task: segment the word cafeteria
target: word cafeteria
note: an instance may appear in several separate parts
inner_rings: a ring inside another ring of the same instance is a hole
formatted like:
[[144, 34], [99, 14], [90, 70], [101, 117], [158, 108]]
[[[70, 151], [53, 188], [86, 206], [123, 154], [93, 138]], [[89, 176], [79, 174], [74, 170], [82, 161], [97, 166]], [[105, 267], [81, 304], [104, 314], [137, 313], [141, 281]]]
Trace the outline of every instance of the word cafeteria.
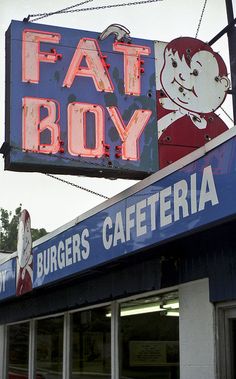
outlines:
[[203, 169], [203, 173], [193, 172], [190, 176], [166, 186], [165, 183], [156, 182], [147, 190], [145, 189], [130, 197], [124, 199], [110, 207], [80, 222], [74, 226], [33, 249], [35, 274], [34, 287], [40, 286], [44, 283], [56, 280], [60, 277], [73, 274], [132, 252], [137, 248], [148, 246], [174, 236], [179, 225], [188, 225], [187, 219], [192, 220], [196, 212], [199, 218], [212, 208], [217, 208], [220, 204], [214, 176], [211, 165]]

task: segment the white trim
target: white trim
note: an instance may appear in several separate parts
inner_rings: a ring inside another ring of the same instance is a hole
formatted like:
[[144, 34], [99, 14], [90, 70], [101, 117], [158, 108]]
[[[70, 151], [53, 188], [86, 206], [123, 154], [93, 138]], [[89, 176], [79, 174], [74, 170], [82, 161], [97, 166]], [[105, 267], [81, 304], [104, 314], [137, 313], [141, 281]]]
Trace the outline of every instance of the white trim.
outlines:
[[26, 323], [28, 323], [26, 322], [30, 323], [31, 319], [27, 319], [23, 320], [14, 322], [4, 324], [8, 327], [9, 326], [21, 324]]
[[217, 374], [217, 379], [220, 379], [224, 377], [224, 379], [232, 379], [230, 356], [230, 343], [229, 339], [230, 335], [229, 326], [230, 319], [236, 319], [236, 301], [229, 301], [231, 302], [218, 303], [216, 306], [216, 358], [217, 366], [216, 364]]
[[13, 258], [18, 256], [18, 254], [19, 253], [15, 252], [11, 254], [7, 254], [7, 256], [2, 258], [1, 260], [0, 258], [0, 265], [3, 264], [8, 261], [12, 259]]
[[151, 296], [159, 295], [167, 293], [179, 291], [180, 285], [175, 285], [177, 286], [167, 287], [162, 289], [145, 292], [144, 292], [140, 294], [134, 295], [120, 299], [118, 299], [116, 303], [121, 304], [128, 301], [136, 300], [148, 297], [153, 297]]
[[59, 317], [63, 317], [65, 313], [66, 312], [59, 312], [61, 313], [52, 314], [41, 316], [34, 318], [35, 320], [40, 321], [40, 320], [54, 318]]
[[90, 310], [103, 307], [110, 306], [111, 304], [111, 302], [107, 302], [105, 303], [101, 303], [89, 306], [89, 305], [85, 307], [78, 308], [68, 311], [69, 314], [77, 313], [78, 312]]
[[70, 315], [67, 311], [64, 315], [63, 335], [63, 369], [62, 378], [64, 379], [68, 379], [70, 376], [71, 360], [71, 356], [70, 352], [71, 348], [71, 344], [70, 321]]
[[36, 320], [31, 320], [29, 324], [29, 358], [28, 367], [29, 379], [34, 379], [35, 377], [35, 371], [36, 353], [36, 335], [35, 326]]
[[119, 305], [115, 300], [111, 305], [111, 378], [114, 379], [119, 379]]
[[7, 360], [8, 362], [7, 353], [7, 329], [6, 325], [0, 325], [0, 342], [1, 340], [0, 347], [0, 378], [5, 379], [7, 379]]

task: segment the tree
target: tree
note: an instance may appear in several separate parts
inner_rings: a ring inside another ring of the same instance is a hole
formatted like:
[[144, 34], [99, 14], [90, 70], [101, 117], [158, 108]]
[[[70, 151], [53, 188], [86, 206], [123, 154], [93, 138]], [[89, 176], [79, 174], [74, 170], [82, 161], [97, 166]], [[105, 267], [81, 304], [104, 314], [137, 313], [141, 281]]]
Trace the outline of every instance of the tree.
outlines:
[[[15, 210], [14, 214], [10, 211], [0, 207], [0, 250], [7, 252], [12, 252], [16, 251], [17, 247], [17, 242], [18, 226], [21, 213], [22, 209], [22, 203]], [[37, 229], [31, 228], [32, 237], [32, 241], [33, 241], [47, 234], [47, 231], [43, 228]]]

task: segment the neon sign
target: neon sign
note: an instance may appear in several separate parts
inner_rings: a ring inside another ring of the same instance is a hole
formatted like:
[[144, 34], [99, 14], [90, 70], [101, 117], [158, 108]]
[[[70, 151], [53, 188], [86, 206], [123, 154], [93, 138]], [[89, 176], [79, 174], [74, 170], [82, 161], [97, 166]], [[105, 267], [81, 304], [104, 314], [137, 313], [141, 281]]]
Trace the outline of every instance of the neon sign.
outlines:
[[140, 179], [170, 164], [199, 147], [229, 128], [216, 112], [224, 101], [230, 86], [227, 68], [222, 58], [206, 43], [194, 38], [186, 37], [176, 38], [168, 43], [130, 38], [124, 41], [114, 40], [114, 36], [106, 32], [98, 33], [13, 21], [6, 34], [6, 79], [7, 84], [6, 111], [6, 150], [5, 168], [10, 170], [81, 174], [88, 176], [117, 177]]
[[6, 113], [6, 141], [9, 145], [10, 151], [5, 160], [5, 168], [11, 170], [82, 174], [92, 176], [142, 178], [158, 169], [156, 97], [154, 42], [135, 38], [127, 43], [115, 41], [113, 35], [104, 40], [99, 40], [99, 33], [76, 30], [12, 21], [6, 34], [7, 84]]

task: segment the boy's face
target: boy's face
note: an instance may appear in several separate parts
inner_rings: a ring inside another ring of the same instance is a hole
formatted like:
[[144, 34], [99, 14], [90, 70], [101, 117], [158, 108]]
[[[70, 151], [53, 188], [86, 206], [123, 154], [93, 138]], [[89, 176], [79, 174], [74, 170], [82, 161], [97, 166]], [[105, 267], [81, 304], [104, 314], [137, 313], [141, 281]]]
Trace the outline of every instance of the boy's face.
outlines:
[[217, 61], [213, 54], [207, 51], [200, 51], [191, 57], [189, 65], [186, 62], [184, 55], [181, 60], [177, 52], [173, 53], [174, 51], [166, 49], [165, 52], [165, 60], [161, 75], [161, 81], [163, 88], [170, 99], [179, 106], [187, 110], [199, 113], [210, 113], [219, 107], [223, 102], [229, 87], [229, 81], [227, 77], [219, 77], [219, 69]]
[[21, 238], [18, 239], [18, 244], [17, 248], [18, 252], [18, 256], [20, 267], [25, 267], [30, 257], [31, 253], [32, 241], [31, 236], [30, 225], [30, 221], [26, 221], [25, 226], [22, 220], [19, 225], [19, 233], [21, 237]]

